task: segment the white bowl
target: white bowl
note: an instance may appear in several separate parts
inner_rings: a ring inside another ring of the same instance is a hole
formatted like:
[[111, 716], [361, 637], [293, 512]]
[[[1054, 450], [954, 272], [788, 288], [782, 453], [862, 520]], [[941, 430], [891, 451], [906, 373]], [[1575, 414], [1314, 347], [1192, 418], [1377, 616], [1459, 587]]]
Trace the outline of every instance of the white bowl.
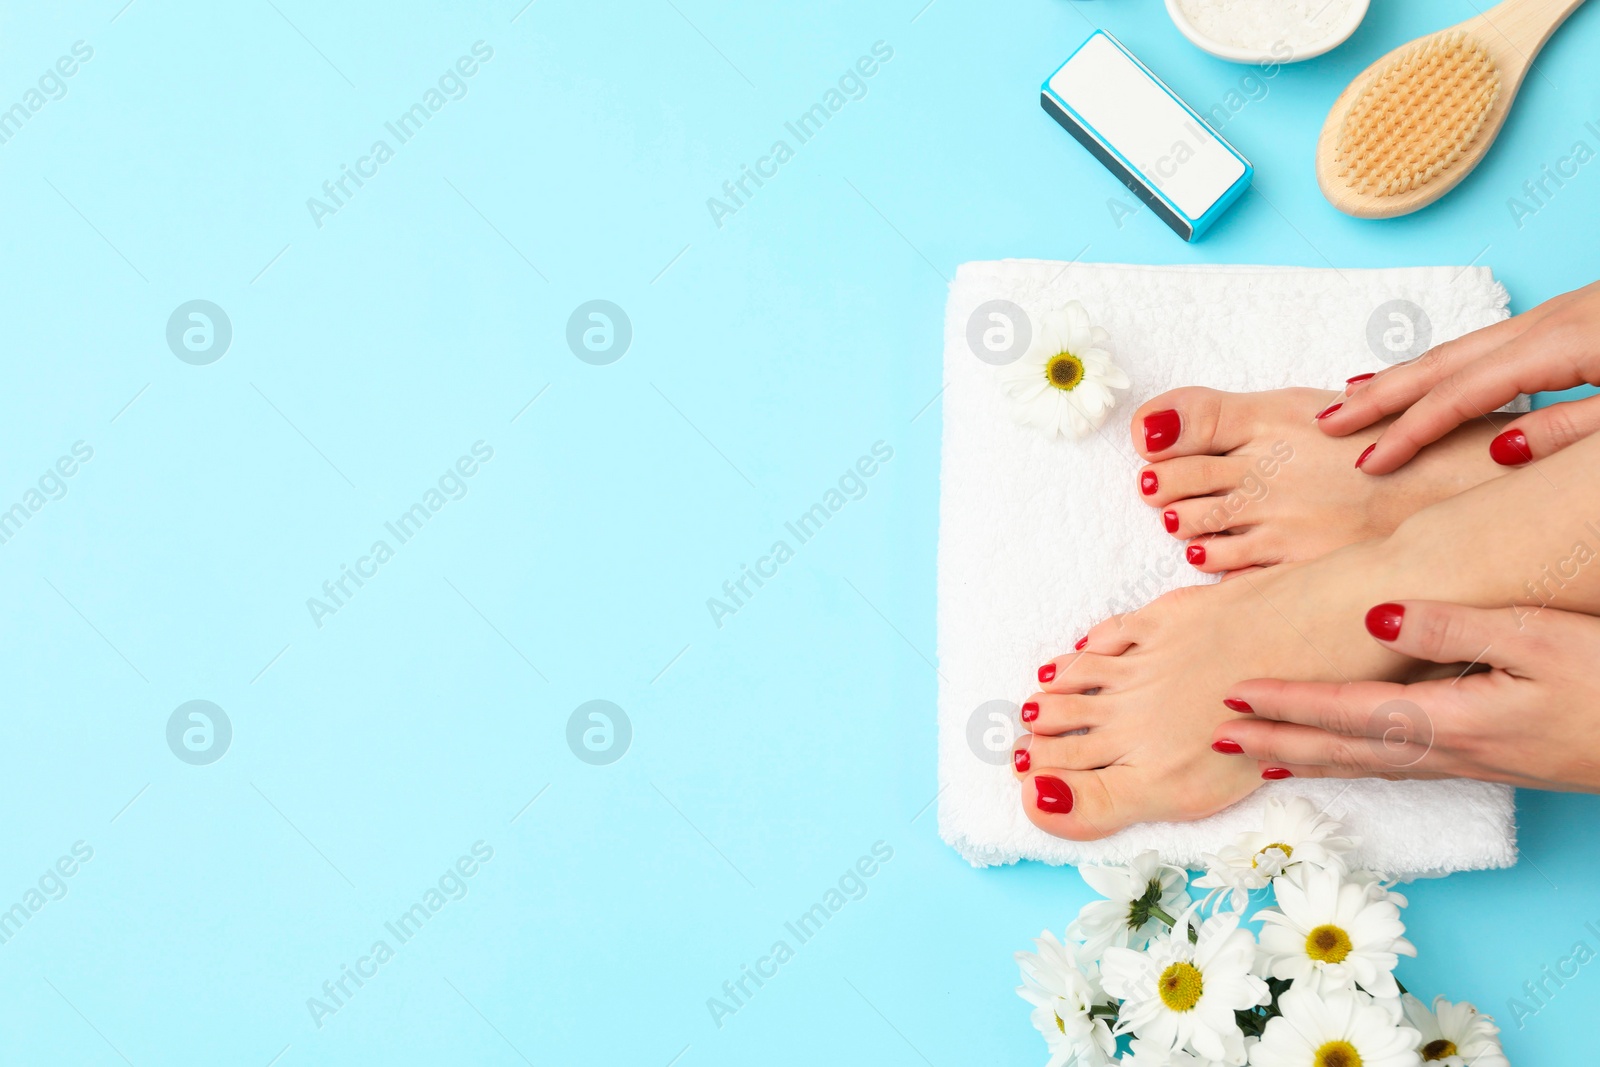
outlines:
[[[1325, 38], [1293, 49], [1291, 55], [1283, 56], [1281, 47], [1276, 55], [1270, 45], [1257, 49], [1241, 48], [1206, 37], [1188, 20], [1177, 0], [1165, 0], [1166, 9], [1179, 31], [1194, 45], [1211, 54], [1223, 59], [1242, 63], [1285, 62], [1298, 62], [1326, 53], [1345, 41], [1355, 32], [1367, 13], [1370, 0], [1349, 0], [1345, 15]], [[1339, 3], [1347, 0], [1328, 0], [1329, 3]]]

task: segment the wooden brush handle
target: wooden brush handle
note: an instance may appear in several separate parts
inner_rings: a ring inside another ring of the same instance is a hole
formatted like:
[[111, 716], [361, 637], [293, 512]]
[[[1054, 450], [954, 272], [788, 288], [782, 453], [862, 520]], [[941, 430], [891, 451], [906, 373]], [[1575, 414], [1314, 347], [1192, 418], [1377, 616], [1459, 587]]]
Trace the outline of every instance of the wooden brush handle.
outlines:
[[1503, 0], [1499, 4], [1480, 15], [1461, 24], [1461, 28], [1470, 29], [1494, 52], [1497, 65], [1514, 73], [1520, 79], [1550, 36], [1584, 0]]

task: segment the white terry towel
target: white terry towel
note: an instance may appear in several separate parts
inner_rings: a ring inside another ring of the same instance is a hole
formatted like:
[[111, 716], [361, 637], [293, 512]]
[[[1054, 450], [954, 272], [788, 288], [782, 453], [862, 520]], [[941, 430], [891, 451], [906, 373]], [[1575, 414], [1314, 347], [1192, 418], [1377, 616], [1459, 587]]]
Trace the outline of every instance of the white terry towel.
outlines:
[[[1239, 832], [1258, 828], [1267, 795], [1305, 795], [1363, 839], [1355, 862], [1395, 876], [1510, 866], [1516, 858], [1512, 789], [1468, 781], [1292, 780], [1270, 784], [1222, 813], [1192, 824], [1142, 824], [1100, 842], [1074, 843], [1043, 834], [1023, 814], [1008, 758], [1017, 705], [1033, 691], [1033, 671], [1114, 610], [1128, 610], [1175, 586], [1215, 580], [1175, 561], [1182, 557], [1134, 488], [1140, 460], [1129, 439], [1128, 417], [1144, 400], [1173, 387], [1198, 384], [1235, 392], [1295, 386], [1342, 388], [1347, 377], [1398, 362], [1408, 341], [1426, 342], [1406, 330], [1421, 308], [1434, 344], [1508, 317], [1506, 292], [1487, 268], [1430, 267], [1374, 270], [1334, 270], [1238, 266], [1159, 267], [1011, 260], [963, 264], [951, 286], [946, 317], [938, 600], [940, 832], [974, 866], [1036, 859], [1055, 864], [1113, 862], [1152, 847], [1168, 862], [1195, 867]], [[1035, 315], [1076, 299], [1111, 336], [1119, 364], [1133, 380], [1099, 433], [1081, 441], [1051, 440], [1014, 422], [989, 366], [968, 346], [969, 321], [980, 304], [999, 298]]]

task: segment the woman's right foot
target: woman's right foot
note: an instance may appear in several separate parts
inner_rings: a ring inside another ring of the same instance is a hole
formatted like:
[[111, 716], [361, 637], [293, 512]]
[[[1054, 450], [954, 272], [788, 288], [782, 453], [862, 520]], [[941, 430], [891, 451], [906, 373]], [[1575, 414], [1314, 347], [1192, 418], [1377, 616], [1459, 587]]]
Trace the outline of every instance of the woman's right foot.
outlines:
[[1386, 536], [1411, 514], [1506, 472], [1490, 456], [1489, 443], [1500, 430], [1489, 417], [1466, 424], [1391, 474], [1373, 478], [1356, 469], [1358, 459], [1392, 419], [1345, 437], [1329, 437], [1318, 430], [1316, 417], [1341, 401], [1343, 393], [1309, 389], [1289, 389], [1252, 393], [1231, 393], [1198, 387], [1175, 389], [1154, 398], [1133, 414], [1132, 431], [1136, 449], [1150, 462], [1137, 475], [1141, 499], [1156, 509], [1167, 532], [1187, 543], [1186, 559], [1207, 574], [1314, 559], [1344, 545]]

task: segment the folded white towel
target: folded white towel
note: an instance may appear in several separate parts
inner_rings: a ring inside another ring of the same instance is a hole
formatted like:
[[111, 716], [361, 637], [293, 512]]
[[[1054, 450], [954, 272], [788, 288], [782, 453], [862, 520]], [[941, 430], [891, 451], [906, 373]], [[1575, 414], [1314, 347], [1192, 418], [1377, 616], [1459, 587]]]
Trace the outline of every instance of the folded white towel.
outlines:
[[[1357, 863], [1392, 874], [1417, 875], [1512, 865], [1516, 856], [1511, 788], [1474, 782], [1292, 781], [1271, 784], [1220, 814], [1196, 823], [1138, 825], [1101, 842], [1075, 843], [1048, 836], [1026, 821], [1009, 764], [1010, 737], [989, 715], [1009, 712], [1032, 691], [1033, 670], [1122, 603], [1124, 611], [1175, 586], [1213, 580], [1173, 561], [1176, 548], [1134, 490], [1140, 460], [1129, 440], [1127, 418], [1144, 400], [1173, 387], [1198, 384], [1236, 392], [1299, 385], [1334, 389], [1355, 373], [1382, 369], [1409, 340], [1407, 321], [1422, 322], [1401, 300], [1422, 309], [1435, 343], [1506, 318], [1507, 293], [1486, 268], [1437, 267], [1344, 271], [1244, 266], [1157, 267], [1002, 260], [964, 264], [951, 287], [947, 310], [938, 595], [940, 828], [943, 838], [975, 866], [1035, 859], [1057, 864], [1106, 862], [1153, 847], [1169, 862], [1192, 866], [1243, 830], [1256, 828], [1268, 793], [1305, 795], [1362, 838]], [[1005, 299], [1034, 314], [1077, 299], [1111, 335], [1121, 365], [1133, 381], [1100, 433], [1079, 442], [1053, 441], [1015, 423], [989, 366], [968, 346], [969, 321], [980, 304]]]

